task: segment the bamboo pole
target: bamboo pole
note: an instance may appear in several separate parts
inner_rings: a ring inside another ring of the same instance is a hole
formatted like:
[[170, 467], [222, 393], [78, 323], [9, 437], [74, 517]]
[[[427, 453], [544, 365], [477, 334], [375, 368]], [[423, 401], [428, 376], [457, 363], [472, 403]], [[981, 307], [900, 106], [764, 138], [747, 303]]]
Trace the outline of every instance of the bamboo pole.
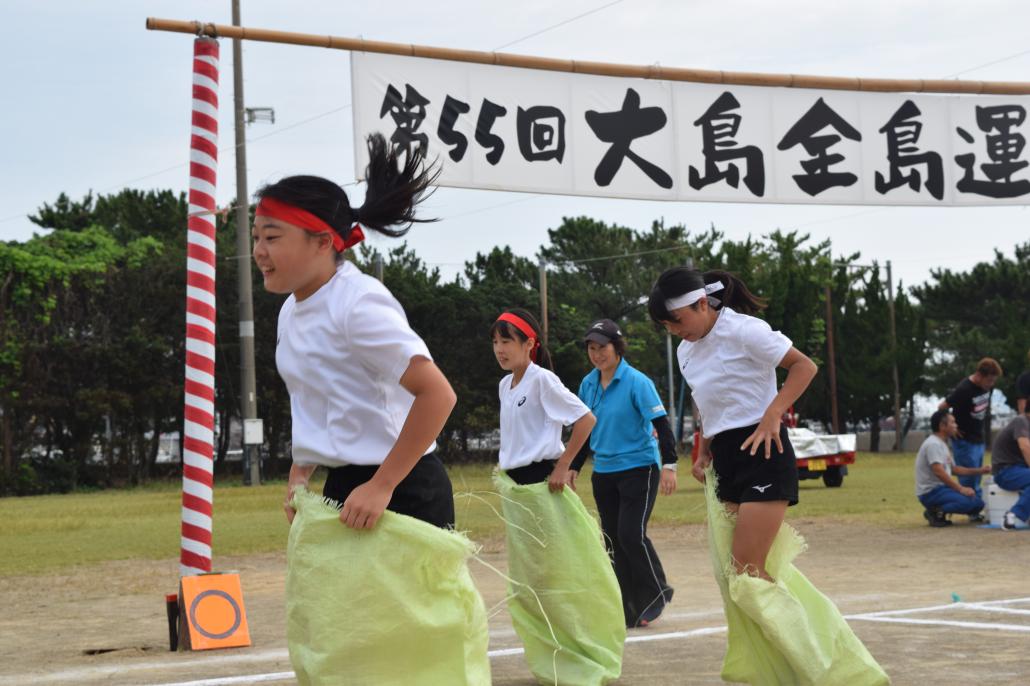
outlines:
[[629, 65], [550, 58], [504, 53], [454, 49], [323, 35], [309, 34], [190, 21], [147, 18], [146, 29], [219, 37], [367, 52], [573, 73], [732, 85], [825, 89], [850, 91], [1022, 95], [1030, 95], [1030, 82], [998, 82], [937, 79], [893, 79], [737, 72], [668, 67], [657, 65]]

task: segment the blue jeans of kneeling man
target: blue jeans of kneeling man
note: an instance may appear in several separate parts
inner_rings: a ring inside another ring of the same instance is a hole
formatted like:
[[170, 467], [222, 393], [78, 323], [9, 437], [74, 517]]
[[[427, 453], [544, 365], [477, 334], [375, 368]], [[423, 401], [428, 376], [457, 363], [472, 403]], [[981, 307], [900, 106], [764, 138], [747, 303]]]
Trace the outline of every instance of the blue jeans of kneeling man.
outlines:
[[1011, 512], [1020, 520], [1027, 521], [1030, 516], [1030, 467], [1019, 465], [1013, 465], [1003, 469], [994, 476], [995, 483], [1003, 489], [1020, 493], [1017, 503], [1011, 508]]
[[965, 496], [944, 484], [927, 493], [917, 497], [926, 509], [939, 509], [945, 513], [966, 514], [977, 514], [985, 507], [984, 501], [976, 496]]

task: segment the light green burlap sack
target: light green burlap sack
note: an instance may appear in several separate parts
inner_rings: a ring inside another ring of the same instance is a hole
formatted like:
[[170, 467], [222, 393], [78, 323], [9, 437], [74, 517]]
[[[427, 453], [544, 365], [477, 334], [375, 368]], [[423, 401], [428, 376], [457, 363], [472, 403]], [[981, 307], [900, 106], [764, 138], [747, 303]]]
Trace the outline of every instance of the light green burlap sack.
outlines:
[[728, 627], [728, 644], [722, 670], [723, 680], [770, 686], [878, 686], [891, 683], [889, 678], [850, 628], [834, 604], [813, 586], [792, 562], [806, 547], [803, 538], [785, 522], [775, 538], [765, 568], [776, 583], [734, 572], [731, 556], [735, 518], [726, 511], [715, 495], [715, 474], [710, 468], [706, 473], [706, 494], [710, 549], [716, 577], [722, 594]]
[[316, 495], [304, 490], [295, 495], [296, 516], [290, 530], [287, 550], [288, 562], [286, 589], [289, 654], [299, 683], [330, 686], [488, 686], [491, 681], [487, 651], [488, 633], [485, 607], [466, 566], [475, 548], [464, 536], [387, 510], [371, 531], [356, 531], [339, 522], [339, 511]]
[[548, 484], [518, 485], [501, 472], [496, 472], [495, 483], [502, 497], [502, 511], [507, 524], [507, 544], [510, 576], [508, 605], [514, 627], [525, 647], [525, 657], [532, 672], [541, 684], [568, 686], [596, 686], [610, 682], [620, 676], [623, 649], [626, 633], [620, 590], [598, 526], [576, 494], [569, 487], [560, 493], [549, 493]]

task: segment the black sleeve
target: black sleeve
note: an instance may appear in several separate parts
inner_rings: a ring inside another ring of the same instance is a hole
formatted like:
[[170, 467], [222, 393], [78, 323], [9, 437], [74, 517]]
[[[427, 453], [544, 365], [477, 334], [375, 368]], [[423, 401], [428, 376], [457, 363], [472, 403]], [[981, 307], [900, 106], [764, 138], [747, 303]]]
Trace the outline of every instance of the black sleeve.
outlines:
[[570, 470], [581, 471], [586, 460], [591, 454], [589, 437], [584, 443], [569, 467]]
[[652, 424], [657, 432], [660, 453], [663, 465], [672, 464], [676, 464], [678, 460], [678, 455], [676, 449], [675, 438], [667, 416], [661, 416], [652, 420]]
[[1030, 371], [1023, 372], [1018, 378], [1016, 384], [1017, 390], [1017, 397], [1021, 398], [1030, 399]]

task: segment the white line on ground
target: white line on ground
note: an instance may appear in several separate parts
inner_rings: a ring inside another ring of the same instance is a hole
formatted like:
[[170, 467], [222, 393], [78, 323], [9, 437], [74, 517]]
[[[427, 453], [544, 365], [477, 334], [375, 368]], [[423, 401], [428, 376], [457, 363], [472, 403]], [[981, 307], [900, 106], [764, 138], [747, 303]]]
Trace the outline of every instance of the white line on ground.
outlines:
[[966, 608], [971, 610], [1018, 615], [1030, 615], [1030, 609], [1021, 609], [993, 606], [989, 606], [977, 603], [966, 604]]
[[[287, 649], [270, 649], [262, 651], [243, 652], [235, 654], [207, 655], [199, 659], [153, 661], [130, 664], [106, 665], [42, 674], [16, 675], [14, 683], [27, 685], [60, 682], [79, 682], [87, 679], [123, 675], [127, 672], [182, 667], [187, 664], [194, 666], [207, 666], [289, 659]], [[941, 620], [902, 619], [899, 615], [959, 609], [994, 611], [1021, 615], [1030, 613], [1030, 610], [1000, 608], [992, 606], [1030, 602], [1030, 597], [968, 603], [962, 602], [939, 605], [845, 615], [846, 619], [929, 626], [945, 626], [1002, 631], [1030, 632], [1030, 625], [1022, 625]], [[235, 684], [285, 680], [293, 677], [293, 671], [213, 678], [186, 682], [163, 683], [158, 686], [227, 686]], [[727, 631], [725, 625], [656, 634], [638, 634], [627, 637], [626, 643], [639, 643], [713, 635]], [[488, 653], [492, 659], [523, 654], [522, 647], [494, 649]], [[721, 614], [721, 610], [670, 614], [666, 618], [699, 618]], [[490, 632], [493, 637], [509, 633], [505, 628]]]
[[877, 611], [866, 613], [861, 613], [848, 616], [847, 619], [856, 618], [890, 617], [917, 613], [956, 609], [964, 603], [953, 603], [923, 607], [892, 610]]
[[230, 686], [234, 684], [245, 684], [265, 682], [291, 680], [295, 678], [295, 673], [292, 671], [284, 672], [237, 676], [198, 680], [185, 682], [176, 682], [173, 684], [165, 684], [161, 686]]
[[1030, 632], [1030, 625], [1021, 625], [943, 620], [924, 620], [908, 618], [857, 615], [846, 617], [850, 620], [860, 620], [877, 622], [932, 626], [943, 626], [973, 629], [1003, 631]]
[[978, 605], [999, 605], [1021, 603], [1030, 603], [1030, 597], [1021, 597], [1023, 598], [1003, 599], [999, 600], [983, 601], [976, 603]]
[[125, 664], [99, 665], [44, 674], [33, 674], [17, 675], [11, 683], [24, 684], [63, 683], [77, 683], [92, 678], [120, 676], [130, 672], [179, 668], [186, 664], [203, 666], [212, 665], [220, 665], [288, 659], [288, 651], [283, 648], [249, 652], [240, 652], [216, 655], [195, 656], [191, 659], [150, 661]]
[[[294, 677], [294, 672], [280, 672], [275, 673], [226, 677], [160, 684], [159, 686], [229, 686], [233, 684], [251, 683], [269, 681], [285, 680]], [[636, 643], [711, 635], [724, 632], [727, 627], [707, 627], [694, 630], [668, 633], [633, 636], [627, 638], [625, 643]], [[488, 655], [492, 658], [520, 655], [524, 652], [524, 648], [508, 648], [488, 651]]]

